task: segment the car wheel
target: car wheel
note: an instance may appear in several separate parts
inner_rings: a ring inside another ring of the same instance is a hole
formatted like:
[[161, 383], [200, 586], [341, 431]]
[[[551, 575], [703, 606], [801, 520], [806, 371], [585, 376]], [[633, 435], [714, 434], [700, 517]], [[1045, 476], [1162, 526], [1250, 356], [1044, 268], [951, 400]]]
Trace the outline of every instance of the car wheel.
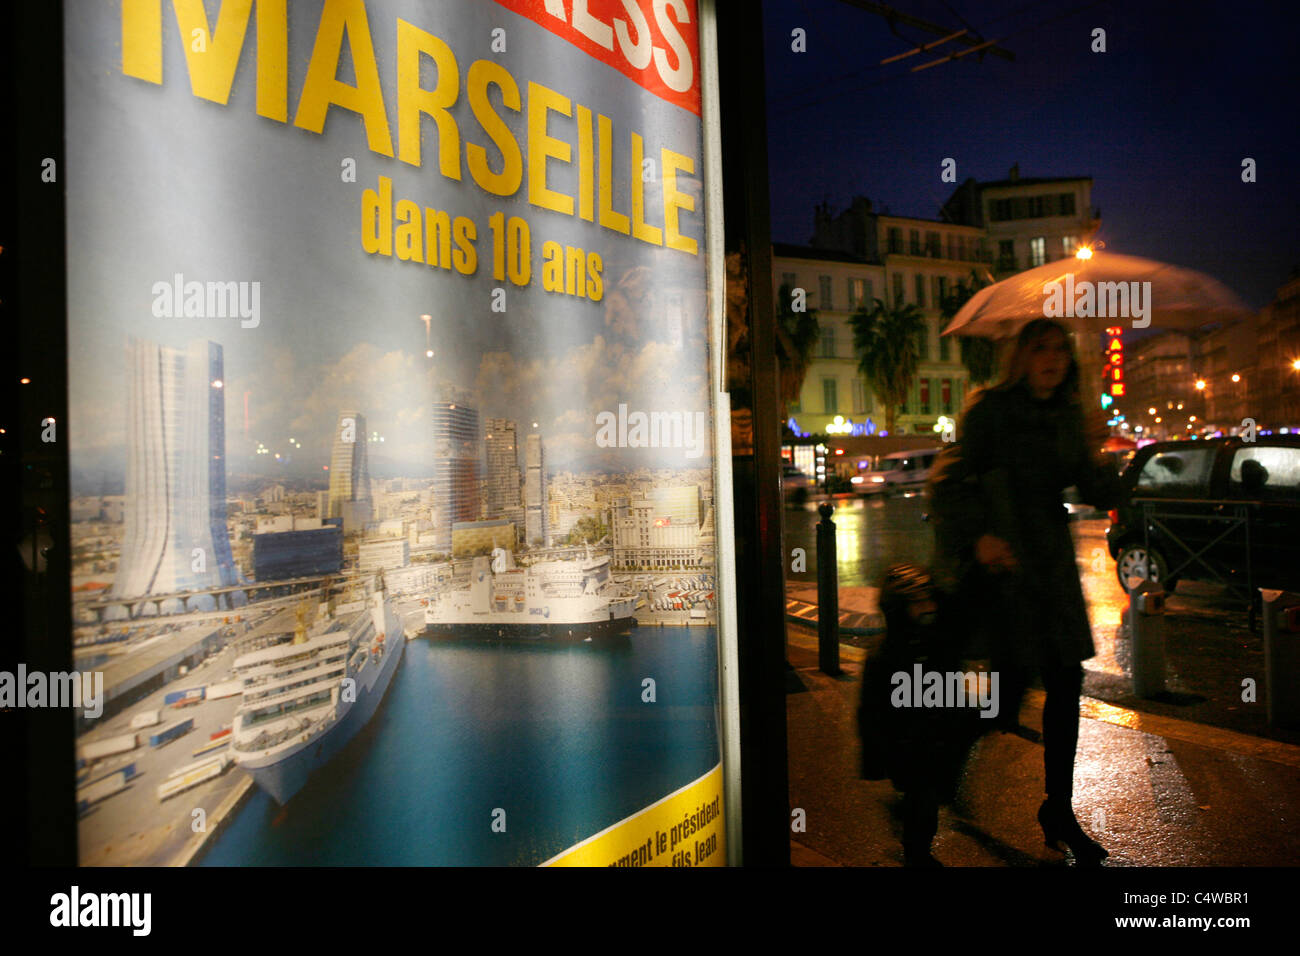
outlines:
[[1124, 546], [1117, 555], [1116, 573], [1122, 588], [1128, 591], [1128, 578], [1135, 576], [1160, 584], [1167, 593], [1172, 593], [1175, 589], [1177, 581], [1168, 577], [1167, 571], [1168, 567], [1163, 555], [1155, 549], [1147, 549], [1143, 544], [1137, 543]]

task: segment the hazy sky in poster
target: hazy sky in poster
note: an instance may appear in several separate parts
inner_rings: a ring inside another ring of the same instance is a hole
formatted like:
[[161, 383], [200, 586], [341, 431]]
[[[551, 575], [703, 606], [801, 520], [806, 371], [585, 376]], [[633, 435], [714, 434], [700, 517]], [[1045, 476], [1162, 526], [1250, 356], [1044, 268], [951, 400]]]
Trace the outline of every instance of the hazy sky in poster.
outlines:
[[[526, 180], [514, 198], [489, 196], [465, 174], [459, 183], [438, 173], [434, 122], [422, 121], [424, 164], [418, 168], [369, 151], [360, 116], [332, 106], [321, 136], [293, 125], [323, 3], [289, 3], [289, 124], [256, 115], [256, 25], [248, 29], [228, 105], [193, 95], [172, 3], [163, 3], [163, 84], [123, 76], [120, 2], [81, 3], [67, 19], [67, 77], [71, 432], [74, 474], [122, 475], [126, 437], [124, 350], [128, 334], [178, 347], [200, 336], [224, 346], [227, 456], [231, 473], [321, 477], [340, 409], [358, 409], [386, 441], [370, 451], [375, 474], [428, 474], [432, 457], [429, 408], [435, 381], [477, 389], [481, 415], [540, 423], [549, 469], [707, 466], [707, 458], [687, 460], [681, 449], [603, 449], [595, 445], [595, 415], [625, 402], [631, 410], [708, 411], [699, 118], [659, 99], [599, 61], [576, 73], [570, 44], [492, 3], [368, 2], [366, 6], [390, 128], [397, 146], [396, 23], [401, 18], [447, 41], [457, 60], [463, 92], [453, 109], [464, 142], [483, 143], [494, 166], [501, 160], [464, 100], [464, 74], [477, 58], [501, 63], [522, 87], [524, 114], [499, 109], [527, 156], [526, 113], [529, 80], [544, 84], [613, 121], [614, 209], [629, 211], [630, 132], [643, 135], [648, 158], [664, 147], [691, 157], [696, 173], [679, 184], [696, 197], [696, 212], [681, 214], [682, 233], [700, 240], [699, 256], [658, 248], [578, 219], [528, 205]], [[395, 196], [475, 220], [479, 268], [472, 276], [364, 252], [360, 239], [362, 194], [390, 176]], [[245, 329], [238, 318], [155, 318], [153, 286], [180, 273], [186, 281], [260, 282], [260, 322]], [[541, 244], [548, 239], [601, 253], [605, 294], [599, 303], [541, 290]], [[527, 289], [492, 280], [489, 217], [499, 209], [531, 226], [533, 278]], [[557, 192], [576, 193], [577, 166], [550, 160], [548, 182]], [[549, 134], [577, 146], [576, 118], [552, 113]], [[647, 222], [664, 225], [658, 182], [647, 183]], [[423, 313], [432, 314], [434, 360], [426, 359]], [[506, 288], [506, 313], [490, 311], [491, 289]], [[355, 82], [346, 42], [337, 78]], [[491, 51], [492, 29], [505, 27], [507, 52]], [[341, 181], [344, 159], [356, 160], [356, 183]], [[676, 294], [683, 294], [681, 334], [666, 317], [677, 312]], [[426, 58], [421, 85], [433, 87], [437, 74]], [[253, 454], [259, 442], [288, 460]], [[210, 24], [221, 4], [207, 2]]]

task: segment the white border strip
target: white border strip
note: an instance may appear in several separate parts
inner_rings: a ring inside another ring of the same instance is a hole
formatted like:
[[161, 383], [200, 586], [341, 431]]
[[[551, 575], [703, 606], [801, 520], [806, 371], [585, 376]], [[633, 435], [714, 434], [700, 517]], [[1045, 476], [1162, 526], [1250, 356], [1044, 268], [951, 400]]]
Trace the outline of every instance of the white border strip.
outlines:
[[713, 408], [714, 465], [715, 571], [718, 587], [719, 702], [727, 857], [728, 865], [742, 865], [742, 829], [740, 731], [737, 618], [735, 604], [736, 586], [731, 445], [731, 413], [726, 375], [727, 349], [725, 239], [724, 233], [716, 10], [714, 0], [700, 0], [699, 11], [703, 145], [704, 196]]

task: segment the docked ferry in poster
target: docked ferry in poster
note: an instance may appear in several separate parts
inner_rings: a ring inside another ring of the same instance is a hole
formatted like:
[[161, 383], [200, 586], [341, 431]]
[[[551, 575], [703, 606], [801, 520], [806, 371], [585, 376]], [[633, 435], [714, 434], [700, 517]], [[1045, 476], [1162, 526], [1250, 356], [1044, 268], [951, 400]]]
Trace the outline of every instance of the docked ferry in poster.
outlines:
[[468, 587], [444, 592], [431, 600], [425, 611], [426, 634], [508, 639], [550, 638], [565, 643], [628, 633], [634, 624], [635, 595], [622, 593], [610, 575], [610, 556], [593, 557], [589, 549], [583, 559], [541, 562], [525, 569], [516, 567], [511, 552], [496, 548], [490, 561], [485, 555], [474, 558]]
[[248, 772], [259, 786], [283, 806], [301, 789], [313, 772], [328, 763], [371, 719], [383, 699], [402, 656], [405, 642], [401, 621], [385, 589], [381, 573], [365, 610], [337, 618], [329, 611], [309, 629], [301, 612], [293, 640], [244, 654], [234, 662], [234, 673], [243, 683], [243, 701], [233, 720], [231, 751], [238, 766]]

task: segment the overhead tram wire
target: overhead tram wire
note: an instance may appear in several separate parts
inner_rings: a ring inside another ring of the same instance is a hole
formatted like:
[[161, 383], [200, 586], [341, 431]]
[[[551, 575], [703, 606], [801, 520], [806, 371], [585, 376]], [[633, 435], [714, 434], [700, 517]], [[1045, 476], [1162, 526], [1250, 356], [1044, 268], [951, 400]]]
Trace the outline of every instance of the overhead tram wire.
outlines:
[[[959, 42], [969, 47], [978, 49], [987, 48], [1000, 41], [987, 42], [966, 23], [967, 29], [959, 31], [915, 17], [887, 5], [866, 0], [838, 0], [843, 4], [880, 16], [887, 21], [890, 31], [901, 40], [914, 45], [913, 49], [897, 56], [888, 58], [877, 65], [840, 76], [828, 82], [833, 82], [880, 69], [895, 61], [935, 47], [947, 42]], [[922, 43], [903, 36], [897, 26], [901, 24], [923, 30], [940, 37], [938, 41]], [[808, 6], [807, 0], [799, 0], [800, 6], [812, 20], [820, 22]], [[994, 48], [994, 54], [1014, 61], [1014, 54]], [[821, 82], [807, 89], [825, 89], [826, 82]], [[787, 97], [778, 97], [769, 101], [779, 103]], [[806, 91], [799, 91], [789, 96], [800, 96]], [[964, 23], [959, 14], [953, 14]]]
[[[884, 64], [891, 62], [892, 58], [877, 64], [840, 74], [826, 82], [836, 82], [853, 79], [881, 69]], [[1011, 11], [998, 15], [986, 21], [986, 25], [992, 25], [1019, 15], [1042, 4], [1042, 0], [1036, 0], [1036, 2], [1024, 4]], [[802, 89], [777, 97], [770, 98], [769, 102], [778, 103], [790, 98], [799, 97], [815, 90], [825, 89], [825, 82], [819, 82]], [[809, 0], [798, 0], [801, 7], [808, 11], [811, 18], [817, 18], [808, 7]], [[836, 0], [837, 3], [845, 0]]]
[[[823, 91], [821, 95], [786, 105], [781, 105], [800, 96], [798, 92], [779, 97], [769, 97], [769, 108], [775, 107], [780, 112], [791, 112], [804, 109], [834, 100], [842, 99], [845, 95], [862, 92], [890, 82], [912, 77], [913, 73], [909, 71], [885, 76], [870, 82], [844, 88], [837, 87], [828, 92], [828, 86], [835, 80], [828, 80], [818, 84], [817, 89]], [[1109, 4], [1113, 0], [1091, 0], [1093, 1], [1073, 8], [1039, 22], [1015, 29], [1003, 35], [999, 42], [1048, 26], [1067, 18], [1105, 4]], [[877, 64], [843, 77], [858, 75], [885, 69]], [[856, 6], [855, 0], [837, 0]], [[1029, 8], [1021, 7], [1017, 13]]]

